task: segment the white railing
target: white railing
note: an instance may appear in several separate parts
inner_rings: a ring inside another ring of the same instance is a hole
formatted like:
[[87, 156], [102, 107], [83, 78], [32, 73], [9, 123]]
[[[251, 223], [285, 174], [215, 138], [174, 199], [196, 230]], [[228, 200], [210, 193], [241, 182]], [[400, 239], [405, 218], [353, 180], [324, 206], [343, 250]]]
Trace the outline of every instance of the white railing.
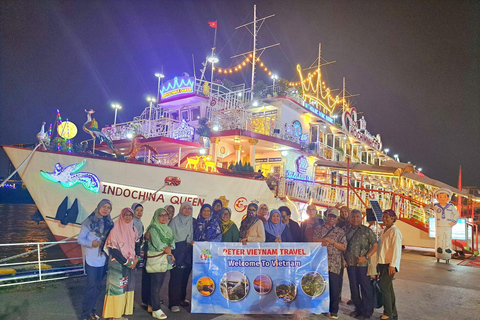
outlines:
[[141, 134], [147, 138], [162, 136], [172, 138], [175, 130], [181, 123], [176, 120], [168, 118], [162, 118], [154, 120], [148, 120], [142, 119], [118, 124], [114, 126], [103, 128], [102, 131], [105, 135], [113, 141], [124, 139], [130, 139], [137, 134]]
[[360, 209], [363, 213], [369, 204], [368, 199], [370, 194], [375, 194], [382, 209], [392, 208], [392, 200], [394, 199], [394, 207], [398, 215], [409, 219], [413, 218], [422, 222], [428, 225], [428, 220], [421, 204], [401, 195], [386, 191], [350, 187], [350, 191], [347, 195], [347, 187], [343, 186], [289, 179], [283, 177], [279, 180], [278, 189], [278, 197], [283, 198], [289, 197], [293, 201], [310, 202], [322, 206], [334, 206], [338, 203], [347, 204], [347, 196], [349, 197], [349, 205], [350, 209]]
[[315, 142], [314, 141], [315, 148], [314, 146], [313, 152], [320, 157], [327, 160], [338, 161], [343, 161], [345, 160], [344, 153], [337, 150], [332, 147], [325, 144], [319, 141]]
[[[0, 263], [0, 287], [5, 287], [14, 285], [63, 279], [74, 276], [79, 276], [84, 275], [84, 268], [83, 264], [79, 265], [73, 265], [72, 262], [81, 263], [83, 259], [82, 257], [55, 259], [42, 259], [42, 246], [54, 244], [61, 244], [66, 245], [70, 244], [78, 246], [77, 241], [59, 241], [57, 242], [44, 242], [18, 243], [0, 244], [0, 248], [4, 248], [12, 246], [23, 246], [27, 248], [35, 247], [32, 253], [35, 257], [31, 257], [28, 261]], [[9, 260], [7, 258], [1, 260]]]

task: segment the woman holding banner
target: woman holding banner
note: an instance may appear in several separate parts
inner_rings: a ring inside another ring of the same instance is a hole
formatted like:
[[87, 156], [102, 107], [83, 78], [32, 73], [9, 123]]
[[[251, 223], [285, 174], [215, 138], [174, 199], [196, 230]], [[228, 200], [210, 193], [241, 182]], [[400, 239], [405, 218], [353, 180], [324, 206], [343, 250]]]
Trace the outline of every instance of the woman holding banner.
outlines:
[[242, 220], [240, 230], [239, 232], [240, 242], [245, 245], [248, 242], [265, 242], [265, 236], [264, 225], [262, 221], [257, 217], [258, 205], [252, 202], [248, 205], [247, 210], [247, 214], [246, 218]]
[[180, 306], [189, 306], [190, 302], [186, 298], [186, 289], [188, 284], [188, 280], [192, 269], [193, 241], [193, 221], [192, 214], [193, 208], [191, 202], [184, 202], [181, 206], [178, 214], [170, 221], [169, 226], [172, 230], [174, 236], [175, 246], [175, 250], [171, 250], [176, 262], [176, 267], [172, 269], [170, 273], [169, 292], [169, 307], [172, 312], [180, 312]]
[[220, 225], [222, 233], [222, 242], [238, 242], [239, 240], [239, 232], [238, 228], [235, 223], [231, 220], [231, 209], [227, 207], [226, 207], [222, 209], [222, 212], [220, 224]]
[[270, 215], [268, 220], [265, 225], [265, 232], [266, 242], [279, 242], [277, 243], [286, 242], [292, 242], [294, 241], [290, 231], [282, 221], [280, 211], [276, 209], [270, 210]]

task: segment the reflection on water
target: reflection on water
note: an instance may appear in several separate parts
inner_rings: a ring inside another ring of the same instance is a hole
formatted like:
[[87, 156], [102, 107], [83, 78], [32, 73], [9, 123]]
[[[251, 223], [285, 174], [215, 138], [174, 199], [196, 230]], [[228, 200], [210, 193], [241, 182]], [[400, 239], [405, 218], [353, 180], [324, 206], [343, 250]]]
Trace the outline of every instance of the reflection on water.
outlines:
[[[54, 237], [47, 226], [43, 221], [38, 224], [29, 217], [37, 210], [36, 204], [0, 204], [0, 243], [4, 244], [9, 243], [44, 242], [51, 241], [55, 241]], [[36, 245], [28, 246], [16, 246], [0, 247], [0, 259], [28, 251], [36, 249]], [[59, 246], [55, 246], [41, 251], [41, 259], [61, 259], [66, 257]], [[38, 258], [36, 253], [35, 253], [14, 261], [24, 261]]]

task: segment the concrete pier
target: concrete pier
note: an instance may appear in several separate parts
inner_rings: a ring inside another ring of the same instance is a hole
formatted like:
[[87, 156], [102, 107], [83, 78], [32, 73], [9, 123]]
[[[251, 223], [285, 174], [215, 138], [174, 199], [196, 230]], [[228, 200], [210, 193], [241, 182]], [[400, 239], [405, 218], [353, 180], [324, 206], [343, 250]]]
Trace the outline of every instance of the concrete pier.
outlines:
[[[446, 320], [450, 319], [467, 320], [475, 320], [480, 319], [480, 268], [457, 266], [458, 260], [451, 260], [451, 264], [437, 263], [435, 258], [416, 252], [404, 252], [402, 256], [401, 271], [395, 276], [394, 285], [397, 301], [397, 307], [400, 320]], [[85, 278], [81, 277], [72, 279], [0, 289], [0, 320], [6, 320], [56, 320], [79, 319], [82, 301]], [[294, 315], [229, 315], [207, 314], [191, 314], [188, 309], [181, 309], [181, 313], [171, 313], [165, 304], [161, 307], [170, 319], [200, 320], [223, 319], [328, 319], [324, 316], [299, 313]], [[348, 314], [353, 310], [353, 306], [346, 305], [349, 295], [348, 279], [345, 272], [345, 277], [342, 301], [339, 314], [339, 319], [352, 319]], [[137, 320], [153, 318], [140, 303], [140, 278], [137, 282], [136, 301], [134, 315], [126, 317]], [[382, 313], [382, 309], [376, 309], [372, 319], [378, 319]], [[98, 312], [101, 316], [103, 300], [98, 303]], [[164, 292], [166, 292], [168, 281], [164, 285]], [[166, 304], [168, 298], [165, 294], [163, 298]]]

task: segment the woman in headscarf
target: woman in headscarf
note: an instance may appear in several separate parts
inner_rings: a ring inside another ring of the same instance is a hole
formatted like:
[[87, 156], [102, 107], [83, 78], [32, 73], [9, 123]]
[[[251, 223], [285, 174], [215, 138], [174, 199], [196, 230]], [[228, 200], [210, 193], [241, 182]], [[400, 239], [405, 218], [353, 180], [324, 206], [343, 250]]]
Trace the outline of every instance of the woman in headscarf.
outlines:
[[[175, 249], [175, 243], [172, 229], [168, 225], [168, 214], [166, 209], [161, 208], [156, 210], [149, 226], [147, 229], [148, 237], [148, 256], [152, 258], [156, 256], [162, 255], [162, 259], [167, 259], [167, 256], [172, 255], [172, 249]], [[166, 271], [172, 269], [172, 265], [168, 262], [165, 272], [161, 272], [149, 273], [151, 281], [151, 285], [150, 304], [152, 308], [152, 317], [159, 319], [164, 319], [168, 317], [165, 314], [161, 309], [161, 305], [160, 292], [166, 275]]]
[[165, 208], [168, 214], [168, 218], [170, 222], [174, 216], [175, 212], [175, 207], [172, 205], [169, 205], [165, 206]]
[[213, 215], [212, 211], [212, 207], [208, 204], [204, 204], [201, 208], [198, 216], [195, 223], [194, 230], [194, 235], [193, 240], [196, 241], [221, 242], [222, 238], [222, 233], [220, 228], [219, 221]]
[[221, 229], [222, 233], [222, 242], [238, 242], [239, 240], [239, 232], [238, 228], [235, 223], [231, 220], [231, 209], [227, 207], [226, 207], [222, 209], [222, 214], [220, 224]]
[[265, 236], [264, 225], [262, 221], [257, 217], [258, 205], [252, 202], [248, 205], [247, 210], [247, 216], [242, 220], [241, 225], [239, 232], [239, 236], [240, 240], [244, 245], [248, 242], [265, 242]]
[[82, 309], [81, 319], [95, 319], [98, 317], [95, 312], [95, 307], [97, 303], [98, 297], [102, 289], [103, 279], [107, 270], [107, 256], [103, 250], [104, 243], [108, 235], [114, 224], [110, 215], [112, 208], [111, 202], [107, 199], [103, 199], [98, 204], [93, 213], [83, 221], [80, 233], [77, 240], [82, 247], [86, 276], [86, 285], [84, 299]]
[[173, 232], [175, 244], [175, 248], [172, 252], [175, 258], [176, 268], [172, 269], [170, 273], [169, 292], [169, 307], [172, 312], [180, 312], [180, 306], [187, 306], [191, 303], [186, 298], [186, 289], [188, 284], [188, 280], [192, 269], [193, 241], [193, 221], [192, 214], [193, 208], [191, 202], [184, 202], [181, 206], [178, 214], [170, 221], [169, 225]]
[[129, 315], [133, 314], [133, 309], [135, 282], [134, 269], [139, 260], [139, 252], [135, 251], [136, 246], [135, 244], [138, 240], [138, 232], [133, 224], [134, 211], [130, 208], [123, 208], [106, 241], [105, 246], [109, 251], [108, 271], [106, 293], [104, 304], [103, 313], [103, 318], [119, 319], [123, 319], [123, 315]]
[[212, 204], [211, 209], [212, 207], [212, 214], [214, 218], [218, 221], [222, 220], [221, 219], [223, 203], [221, 200], [217, 199], [215, 199]]
[[280, 243], [283, 242], [292, 242], [294, 241], [289, 228], [282, 222], [281, 215], [280, 211], [276, 209], [271, 210], [269, 219], [265, 225], [265, 232], [266, 242], [276, 242]]
[[259, 206], [258, 213], [258, 218], [261, 219], [264, 224], [268, 221], [269, 217], [269, 209], [267, 205], [266, 204], [262, 204]]

